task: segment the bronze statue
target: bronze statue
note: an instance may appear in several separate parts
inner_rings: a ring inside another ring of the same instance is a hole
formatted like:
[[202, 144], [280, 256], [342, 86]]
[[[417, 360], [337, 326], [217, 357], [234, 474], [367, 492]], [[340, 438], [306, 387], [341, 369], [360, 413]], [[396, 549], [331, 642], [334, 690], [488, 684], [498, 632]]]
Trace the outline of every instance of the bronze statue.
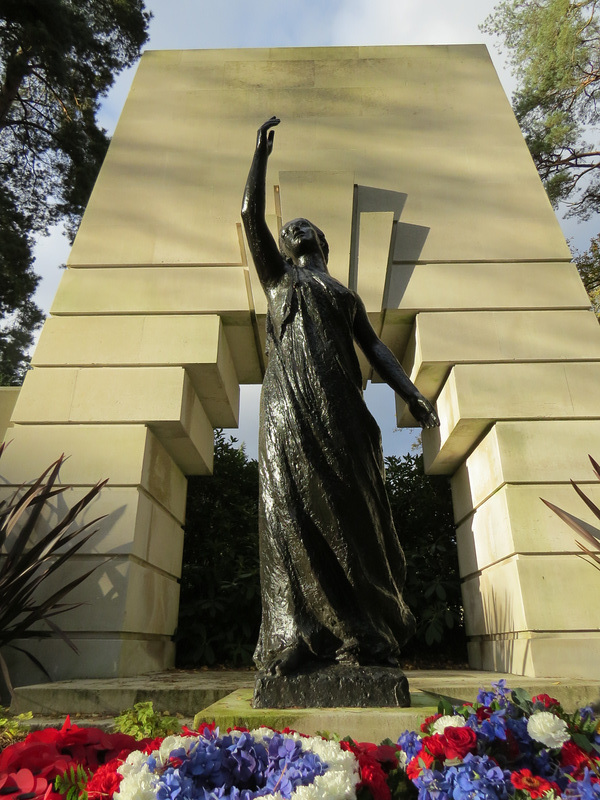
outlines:
[[435, 410], [414, 386], [392, 353], [375, 334], [360, 298], [327, 273], [328, 246], [322, 231], [305, 219], [294, 219], [282, 228], [278, 247], [265, 221], [265, 184], [267, 161], [273, 147], [274, 128], [281, 121], [273, 116], [258, 129], [256, 148], [244, 193], [242, 216], [251, 253], [268, 302], [267, 334], [268, 363], [262, 389], [259, 443], [262, 623], [254, 660], [263, 673], [278, 675], [293, 673], [309, 663], [397, 666], [401, 646], [413, 632], [414, 618], [401, 597], [405, 576], [405, 559], [395, 530], [386, 493], [380, 430], [363, 401], [361, 374], [353, 343], [354, 339], [381, 377], [408, 402], [412, 414], [424, 428], [439, 425]]

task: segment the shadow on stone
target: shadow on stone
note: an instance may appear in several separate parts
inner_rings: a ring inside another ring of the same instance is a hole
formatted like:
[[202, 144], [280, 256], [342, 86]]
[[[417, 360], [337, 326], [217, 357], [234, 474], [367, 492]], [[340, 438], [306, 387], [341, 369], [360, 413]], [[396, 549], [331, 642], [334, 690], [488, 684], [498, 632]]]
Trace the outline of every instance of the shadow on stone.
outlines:
[[328, 666], [318, 665], [307, 665], [305, 669], [293, 674], [280, 676], [259, 672], [255, 683], [253, 708], [319, 708], [352, 707], [360, 708], [375, 707], [411, 707], [408, 681], [402, 670], [392, 667], [368, 667], [333, 664]]

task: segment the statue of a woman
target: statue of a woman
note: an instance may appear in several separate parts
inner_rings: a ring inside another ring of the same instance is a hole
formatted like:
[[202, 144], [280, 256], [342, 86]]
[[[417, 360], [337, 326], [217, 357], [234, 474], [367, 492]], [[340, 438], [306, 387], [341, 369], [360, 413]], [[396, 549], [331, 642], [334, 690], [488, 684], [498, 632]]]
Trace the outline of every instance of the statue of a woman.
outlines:
[[305, 219], [294, 219], [282, 228], [278, 247], [265, 221], [265, 181], [267, 161], [273, 147], [274, 127], [281, 121], [273, 116], [258, 129], [256, 149], [245, 189], [242, 216], [251, 253], [268, 302], [267, 334], [268, 362], [262, 389], [259, 444], [262, 623], [254, 660], [260, 669], [273, 675], [293, 672], [307, 662], [397, 666], [401, 646], [413, 632], [414, 618], [402, 598], [406, 562], [393, 523], [386, 492], [380, 430], [363, 401], [361, 374], [353, 343], [354, 339], [381, 377], [407, 401], [413, 415], [424, 428], [439, 425], [433, 406], [416, 389], [392, 353], [375, 334], [360, 298], [327, 273], [328, 246], [322, 231]]

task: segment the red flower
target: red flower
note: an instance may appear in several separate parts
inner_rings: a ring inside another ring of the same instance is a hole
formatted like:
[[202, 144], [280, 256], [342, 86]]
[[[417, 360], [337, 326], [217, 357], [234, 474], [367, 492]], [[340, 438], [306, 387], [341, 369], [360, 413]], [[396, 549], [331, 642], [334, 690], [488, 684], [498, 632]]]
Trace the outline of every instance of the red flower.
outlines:
[[511, 782], [516, 789], [525, 791], [535, 800], [541, 797], [547, 792], [552, 790], [560, 795], [560, 790], [557, 784], [548, 781], [538, 776], [533, 775], [529, 769], [523, 769], [511, 774]]
[[415, 756], [408, 763], [405, 770], [407, 777], [412, 781], [419, 777], [424, 767], [425, 768], [429, 768], [433, 765], [434, 757], [429, 753], [423, 750]]
[[49, 785], [47, 781], [44, 777], [35, 776], [30, 769], [23, 768], [15, 772], [0, 774], [0, 795], [15, 795], [17, 798], [23, 795], [33, 798], [43, 798]]
[[86, 788], [88, 795], [88, 800], [103, 800], [103, 798], [112, 798], [113, 794], [117, 791], [122, 780], [122, 776], [117, 771], [118, 767], [124, 762], [119, 758], [114, 758], [98, 768], [89, 781]]
[[421, 725], [421, 732], [428, 732], [431, 724], [437, 720], [437, 719], [441, 718], [442, 714], [438, 713], [429, 717], [427, 717]]
[[548, 694], [543, 693], [532, 697], [532, 702], [534, 703], [538, 702], [543, 704], [547, 709], [560, 706], [560, 704], [558, 700], [549, 696]]
[[477, 708], [475, 712], [478, 721], [482, 721], [490, 718], [492, 713], [491, 709], [486, 706], [482, 706]]
[[583, 777], [585, 767], [591, 767], [593, 762], [589, 755], [585, 751], [572, 741], [569, 741], [563, 744], [560, 754], [560, 763], [562, 767], [572, 767], [573, 769], [569, 771], [572, 776], [578, 779]]
[[[147, 755], [151, 755], [153, 751], [159, 749], [165, 737], [157, 737], [151, 740], [146, 740], [145, 746], [140, 750]], [[125, 760], [126, 756], [122, 759]], [[122, 754], [119, 755], [122, 756]]]
[[357, 787], [358, 790], [363, 787], [367, 788], [375, 800], [391, 800], [391, 792], [387, 782], [385, 773], [380, 764], [374, 758], [369, 755], [363, 753], [358, 755], [361, 781]]
[[446, 751], [446, 758], [451, 759], [463, 759], [467, 753], [476, 751], [477, 738], [475, 732], [469, 727], [465, 726], [463, 727], [447, 727], [444, 732], [444, 736]]
[[378, 745], [368, 742], [358, 742], [354, 741], [350, 742], [339, 742], [342, 749], [353, 752], [358, 757], [361, 755], [367, 755], [382, 766], [387, 771], [397, 768], [398, 764], [397, 753], [400, 749], [397, 745]]
[[421, 743], [428, 753], [432, 755], [435, 760], [443, 762], [446, 757], [446, 746], [445, 737], [440, 734], [435, 734], [423, 738]]

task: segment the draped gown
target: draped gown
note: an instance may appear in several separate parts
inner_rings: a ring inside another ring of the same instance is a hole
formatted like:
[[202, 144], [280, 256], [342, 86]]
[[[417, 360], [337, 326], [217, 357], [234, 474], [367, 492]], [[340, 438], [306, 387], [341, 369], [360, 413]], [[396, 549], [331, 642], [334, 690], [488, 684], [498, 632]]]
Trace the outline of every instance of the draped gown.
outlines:
[[262, 623], [254, 660], [260, 669], [271, 670], [285, 648], [303, 647], [312, 659], [331, 661], [342, 653], [352, 654], [359, 663], [391, 664], [414, 629], [414, 618], [401, 597], [405, 574], [405, 559], [393, 524], [385, 483], [380, 430], [363, 401], [361, 374], [353, 342], [353, 324], [359, 298], [327, 273], [289, 265], [282, 279], [266, 290], [269, 309], [267, 323], [268, 364], [262, 387], [259, 442], [260, 496], [260, 543]]

